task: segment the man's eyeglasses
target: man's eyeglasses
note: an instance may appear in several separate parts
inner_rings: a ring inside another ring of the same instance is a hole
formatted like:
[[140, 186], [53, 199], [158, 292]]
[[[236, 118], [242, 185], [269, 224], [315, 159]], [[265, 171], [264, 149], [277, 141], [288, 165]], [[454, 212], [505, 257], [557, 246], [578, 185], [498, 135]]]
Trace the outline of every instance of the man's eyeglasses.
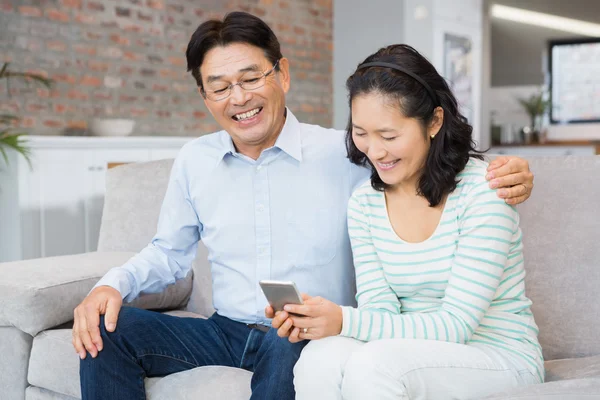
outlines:
[[213, 88], [206, 90], [202, 90], [203, 97], [213, 101], [218, 101], [223, 100], [229, 97], [234, 86], [239, 85], [244, 90], [250, 90], [248, 91], [259, 89], [265, 85], [267, 77], [274, 72], [278, 64], [279, 60], [277, 60], [273, 67], [266, 72], [252, 72], [244, 74], [239, 82], [226, 85], [224, 83], [219, 86], [217, 85]]

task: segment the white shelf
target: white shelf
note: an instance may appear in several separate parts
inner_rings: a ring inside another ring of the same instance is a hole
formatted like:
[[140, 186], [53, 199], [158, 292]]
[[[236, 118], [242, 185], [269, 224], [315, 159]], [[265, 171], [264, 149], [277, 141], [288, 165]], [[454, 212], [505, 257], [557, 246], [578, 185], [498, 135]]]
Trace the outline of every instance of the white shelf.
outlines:
[[27, 136], [26, 140], [32, 151], [30, 168], [26, 161], [13, 151], [9, 151], [10, 165], [6, 166], [0, 156], [0, 262], [94, 251], [97, 245], [104, 200], [106, 171], [111, 163], [141, 162], [162, 159], [175, 158], [181, 147], [194, 137], [76, 137], [54, 136]]
[[163, 136], [157, 137], [139, 136], [117, 137], [71, 136], [39, 136], [29, 135], [24, 137], [32, 148], [91, 148], [95, 147], [108, 148], [139, 148], [170, 147], [179, 148], [191, 140], [195, 139], [195, 137], [173, 137]]
[[491, 154], [505, 155], [528, 156], [555, 156], [576, 155], [580, 156], [591, 155], [595, 155], [596, 151], [595, 145], [564, 146], [556, 145], [547, 146], [541, 145], [538, 146], [534, 145], [532, 146], [501, 146], [493, 147], [486, 153]]

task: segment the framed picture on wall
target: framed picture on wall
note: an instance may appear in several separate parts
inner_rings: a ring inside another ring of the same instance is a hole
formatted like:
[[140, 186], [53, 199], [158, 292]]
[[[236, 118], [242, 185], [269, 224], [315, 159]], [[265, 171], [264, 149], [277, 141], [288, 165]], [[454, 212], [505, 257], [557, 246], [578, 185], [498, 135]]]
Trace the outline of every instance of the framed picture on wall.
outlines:
[[481, 29], [476, 21], [453, 21], [446, 19], [438, 19], [433, 26], [433, 50], [432, 61], [437, 70], [447, 81], [458, 101], [461, 113], [465, 116], [473, 127], [473, 139], [479, 143], [482, 139], [482, 132], [487, 131], [482, 128], [482, 53], [481, 42], [482, 38]]
[[474, 109], [473, 88], [474, 84], [473, 79], [474, 72], [473, 59], [473, 43], [469, 37], [446, 32], [444, 35], [444, 48], [443, 75], [449, 83], [458, 102], [464, 116], [472, 123], [474, 114]]

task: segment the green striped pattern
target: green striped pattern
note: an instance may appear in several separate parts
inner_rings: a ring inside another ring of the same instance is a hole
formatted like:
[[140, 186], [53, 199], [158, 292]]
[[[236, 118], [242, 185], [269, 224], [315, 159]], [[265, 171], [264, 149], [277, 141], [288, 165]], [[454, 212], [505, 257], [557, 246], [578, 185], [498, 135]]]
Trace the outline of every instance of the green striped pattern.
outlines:
[[515, 208], [504, 203], [485, 182], [486, 164], [472, 159], [459, 177], [460, 184], [447, 200], [438, 226], [430, 238], [420, 243], [405, 243], [394, 231], [388, 217], [385, 195], [372, 189], [369, 182], [356, 190], [349, 202], [348, 213], [348, 224], [355, 262], [358, 309], [343, 307], [343, 322], [342, 335], [366, 341], [388, 338], [409, 338], [439, 340], [479, 346], [485, 345], [504, 349], [543, 379], [543, 361], [537, 337], [538, 330], [530, 310], [531, 301], [525, 296], [524, 280], [525, 274], [519, 218]]

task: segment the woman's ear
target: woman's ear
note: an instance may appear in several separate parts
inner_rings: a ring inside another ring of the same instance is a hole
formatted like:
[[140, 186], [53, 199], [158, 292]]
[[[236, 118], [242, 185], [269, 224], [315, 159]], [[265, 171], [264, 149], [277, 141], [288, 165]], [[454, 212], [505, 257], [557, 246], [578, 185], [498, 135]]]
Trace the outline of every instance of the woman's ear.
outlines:
[[444, 111], [442, 107], [439, 106], [434, 109], [433, 116], [430, 126], [428, 130], [428, 134], [432, 140], [433, 140], [438, 133], [443, 125], [444, 115]]

